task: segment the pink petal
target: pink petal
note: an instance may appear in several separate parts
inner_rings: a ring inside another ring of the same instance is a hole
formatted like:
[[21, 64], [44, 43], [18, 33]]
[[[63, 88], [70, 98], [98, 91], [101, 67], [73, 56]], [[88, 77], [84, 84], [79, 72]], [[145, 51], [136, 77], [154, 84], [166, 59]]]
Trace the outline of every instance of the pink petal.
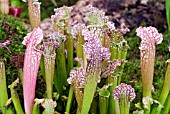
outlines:
[[147, 48], [149, 44], [150, 45], [151, 43], [152, 46], [158, 44], [160, 44], [163, 40], [162, 34], [158, 33], [157, 29], [154, 27], [140, 27], [136, 29], [137, 35], [137, 36], [141, 37], [142, 41], [141, 42], [141, 47]]
[[36, 83], [37, 75], [39, 67], [42, 51], [36, 49], [35, 46], [39, 43], [40, 43], [43, 38], [43, 34], [41, 29], [39, 28], [35, 28], [34, 30], [25, 37], [23, 42], [21, 43], [25, 44], [27, 48], [25, 53], [24, 62], [24, 75], [23, 84], [24, 100], [25, 110], [26, 114], [32, 114], [33, 104], [34, 104], [35, 92]]

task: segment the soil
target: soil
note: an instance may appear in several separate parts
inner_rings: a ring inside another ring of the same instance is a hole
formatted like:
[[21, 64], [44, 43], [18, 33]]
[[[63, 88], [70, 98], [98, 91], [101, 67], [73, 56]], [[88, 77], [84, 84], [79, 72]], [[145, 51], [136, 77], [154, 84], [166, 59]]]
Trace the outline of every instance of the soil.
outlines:
[[73, 7], [72, 13], [71, 15], [73, 19], [73, 20], [77, 20], [79, 22], [87, 22], [87, 19], [85, 14], [89, 11], [87, 6], [90, 4], [93, 6], [98, 8], [106, 12], [106, 16], [108, 16], [111, 21], [114, 22], [116, 27], [120, 28], [124, 27], [128, 27], [130, 29], [136, 28], [142, 24], [148, 26], [153, 26], [157, 28], [162, 31], [167, 30], [166, 17], [165, 6], [165, 2], [160, 1], [149, 1], [146, 3], [141, 3], [142, 0], [90, 0], [79, 0]]

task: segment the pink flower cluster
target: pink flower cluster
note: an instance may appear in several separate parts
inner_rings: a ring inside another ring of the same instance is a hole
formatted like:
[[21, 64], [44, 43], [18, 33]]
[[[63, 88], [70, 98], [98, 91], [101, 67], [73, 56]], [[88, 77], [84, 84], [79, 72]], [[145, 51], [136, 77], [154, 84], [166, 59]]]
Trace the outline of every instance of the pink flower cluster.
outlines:
[[89, 58], [92, 59], [106, 60], [110, 59], [110, 53], [108, 48], [106, 48], [102, 47], [102, 44], [100, 39], [94, 34], [90, 32], [85, 35], [87, 36], [84, 36], [87, 41], [83, 46], [83, 50], [85, 54], [88, 54]]
[[81, 24], [79, 23], [75, 25], [74, 25], [71, 30], [71, 33], [74, 38], [77, 38], [75, 37], [79, 34], [77, 33], [83, 33], [81, 34], [85, 33], [86, 30], [87, 32], [87, 28], [85, 24]]
[[53, 22], [55, 22], [57, 25], [58, 21], [59, 23], [61, 19], [67, 19], [69, 16], [70, 11], [71, 13], [72, 7], [68, 7], [64, 6], [64, 7], [54, 9], [55, 14], [51, 16], [52, 23]]
[[86, 33], [85, 39], [88, 39], [86, 43], [83, 46], [83, 50], [86, 55], [88, 55], [87, 62], [87, 67], [86, 71], [87, 73], [94, 74], [96, 71], [99, 75], [101, 73], [102, 61], [105, 60], [109, 60], [110, 58], [110, 53], [108, 48], [106, 48], [102, 47], [101, 40], [94, 34], [90, 32], [88, 36]]
[[67, 81], [69, 84], [73, 84], [76, 88], [80, 88], [84, 85], [82, 84], [85, 84], [86, 80], [85, 74], [86, 76], [86, 71], [84, 69], [80, 68], [76, 69], [78, 70], [71, 70], [70, 75], [70, 76], [67, 80]]
[[147, 49], [156, 45], [156, 44], [160, 44], [163, 40], [162, 34], [158, 33], [157, 29], [154, 27], [140, 27], [136, 29], [137, 35], [137, 36], [141, 37], [142, 41], [141, 42], [141, 48], [143, 49]]
[[130, 100], [131, 101], [133, 101], [135, 99], [136, 95], [134, 89], [130, 86], [132, 85], [128, 85], [124, 83], [121, 83], [120, 85], [116, 87], [113, 93], [114, 98], [115, 100], [119, 100], [121, 98], [126, 98]]
[[114, 60], [112, 61], [108, 61], [107, 67], [104, 69], [102, 69], [102, 73], [105, 75], [102, 77], [106, 78], [110, 75], [113, 74], [116, 68], [116, 67], [121, 66], [122, 62], [123, 62], [125, 61], [118, 60]]
[[[105, 16], [105, 12], [103, 12], [102, 10], [100, 10], [90, 5], [88, 6], [90, 11], [88, 14], [89, 17], [92, 15], [97, 19], [97, 22], [96, 22], [98, 24], [100, 23], [101, 25], [105, 23], [108, 22], [108, 17], [107, 16]], [[96, 20], [91, 20], [91, 21], [96, 21]], [[97, 22], [98, 22], [98, 23]]]

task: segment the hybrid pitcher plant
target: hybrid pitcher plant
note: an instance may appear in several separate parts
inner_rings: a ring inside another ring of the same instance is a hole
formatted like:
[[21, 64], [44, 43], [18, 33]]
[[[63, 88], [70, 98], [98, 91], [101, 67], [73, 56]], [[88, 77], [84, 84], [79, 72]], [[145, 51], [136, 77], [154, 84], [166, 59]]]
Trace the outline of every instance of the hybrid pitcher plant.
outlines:
[[[126, 41], [122, 38], [123, 31], [117, 29], [116, 31], [114, 24], [115, 23], [111, 23], [105, 15], [105, 13], [91, 6], [89, 6], [91, 12], [87, 14], [89, 19], [90, 24], [88, 25], [80, 24], [74, 25], [72, 30], [72, 34], [76, 40], [76, 51], [79, 63], [80, 62], [81, 62], [81, 66], [75, 71], [70, 73], [70, 77], [68, 80], [69, 83], [74, 85], [74, 88], [76, 99], [78, 103], [78, 108], [77, 113], [82, 113], [80, 114], [87, 113], [90, 109], [90, 105], [94, 96], [96, 90], [97, 84], [98, 83], [100, 83], [101, 78], [105, 77], [106, 78], [112, 74], [113, 74], [115, 69], [116, 69], [116, 66], [120, 66], [115, 73], [116, 74], [117, 74], [122, 71], [123, 66], [121, 65], [126, 57], [127, 45]], [[112, 48], [116, 48], [115, 54], [119, 53], [119, 58], [117, 55], [116, 57], [111, 59], [112, 53], [113, 53]], [[109, 108], [110, 110], [110, 106], [114, 111], [115, 109], [115, 105], [111, 104], [110, 103]], [[109, 92], [112, 94], [114, 89], [114, 88], [117, 84], [117, 81], [116, 84]], [[114, 59], [119, 59], [117, 63], [116, 65], [116, 60], [115, 62]], [[109, 84], [113, 85], [112, 82], [108, 82]], [[116, 42], [116, 37], [118, 40], [118, 42]], [[110, 45], [114, 43], [114, 46]], [[111, 98], [113, 99], [113, 98], [111, 94]], [[112, 102], [116, 102], [113, 100], [112, 101]], [[94, 84], [93, 86], [90, 84]], [[113, 40], [110, 39], [115, 39]], [[122, 60], [121, 58], [122, 55]], [[90, 74], [88, 73], [91, 72]]]

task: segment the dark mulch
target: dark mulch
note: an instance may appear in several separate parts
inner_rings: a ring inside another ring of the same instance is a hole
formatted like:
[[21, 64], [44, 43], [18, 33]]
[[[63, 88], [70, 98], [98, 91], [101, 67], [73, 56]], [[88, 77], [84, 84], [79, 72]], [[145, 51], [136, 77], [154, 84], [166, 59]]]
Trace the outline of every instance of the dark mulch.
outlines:
[[94, 0], [90, 2], [90, 0], [79, 0], [73, 7], [72, 16], [74, 20], [78, 20], [78, 22], [87, 22], [87, 17], [86, 19], [85, 13], [89, 12], [88, 8], [85, 6], [88, 6], [90, 4], [106, 12], [106, 14], [109, 18], [110, 20], [114, 22], [116, 27], [120, 28], [125, 26], [129, 28], [130, 29], [132, 29], [141, 25], [142, 24], [146, 25], [147, 26], [153, 26], [157, 28], [162, 31], [166, 30], [167, 29], [166, 20], [165, 3], [161, 1], [150, 1], [146, 4], [142, 4], [140, 1], [136, 0]]

